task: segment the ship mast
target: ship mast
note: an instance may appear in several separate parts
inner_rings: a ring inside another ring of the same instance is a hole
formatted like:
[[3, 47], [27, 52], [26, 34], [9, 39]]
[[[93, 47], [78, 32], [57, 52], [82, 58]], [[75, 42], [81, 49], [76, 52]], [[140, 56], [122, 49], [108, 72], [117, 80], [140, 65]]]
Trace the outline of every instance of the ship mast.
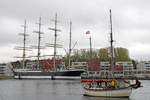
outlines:
[[39, 24], [38, 22], [39, 26], [38, 37], [38, 48], [37, 61], [37, 70], [39, 68], [39, 64], [40, 52], [40, 46], [41, 42], [40, 44], [41, 40], [41, 16], [39, 19]]
[[110, 10], [110, 51], [111, 61], [110, 65], [111, 63], [111, 70], [113, 74], [114, 59], [113, 48], [113, 42], [114, 42], [113, 38], [112, 25], [112, 21], [111, 8]]
[[25, 63], [26, 51], [26, 35], [27, 37], [26, 32], [26, 20], [25, 20], [24, 24], [23, 28], [24, 26], [24, 41], [23, 52], [23, 56], [22, 67], [24, 70]]
[[56, 46], [57, 34], [57, 29], [56, 31], [57, 27], [57, 13], [55, 16], [55, 28], [54, 33], [55, 31], [54, 35], [55, 39], [54, 37], [54, 57], [53, 61], [54, 59], [53, 64], [55, 65], [53, 65], [55, 69], [56, 67]]
[[[53, 62], [53, 66], [54, 68], [52, 69], [57, 70], [56, 65], [56, 58], [57, 54], [55, 53], [57, 53], [56, 48], [61, 48], [61, 45], [57, 44], [57, 32], [61, 30], [57, 29], [57, 14], [56, 12], [54, 23], [55, 21], [55, 25], [54, 28], [50, 28], [48, 29], [54, 31], [54, 44], [47, 44], [47, 46], [52, 47], [54, 47]], [[49, 56], [51, 56], [50, 54]]]
[[22, 58], [22, 62], [21, 65], [23, 70], [25, 67], [25, 61], [26, 55], [26, 51], [28, 48], [26, 46], [26, 36], [27, 38], [28, 34], [26, 34], [26, 27], [27, 29], [26, 23], [26, 19], [24, 22], [24, 25], [21, 26], [24, 28], [24, 32], [23, 33], [19, 33], [19, 35], [23, 36], [23, 47], [17, 46], [19, 47], [15, 47], [16, 50], [23, 50], [23, 54], [22, 57], [14, 57], [17, 58]]
[[70, 63], [71, 56], [70, 58], [71, 54], [71, 50], [72, 52], [71, 45], [72, 33], [72, 22], [70, 20], [70, 35], [69, 44], [69, 48], [68, 61], [68, 70], [70, 70], [71, 66], [71, 61]]
[[39, 67], [41, 54], [40, 51], [42, 49], [41, 44], [41, 34], [43, 34], [43, 32], [41, 32], [41, 24], [42, 26], [41, 21], [41, 16], [39, 19], [39, 23], [37, 23], [38, 25], [38, 31], [33, 31], [36, 33], [38, 33], [38, 44], [39, 45], [35, 46], [32, 47], [38, 50], [37, 52], [37, 56], [35, 57], [37, 57], [36, 68], [37, 69], [39, 69], [40, 65]]

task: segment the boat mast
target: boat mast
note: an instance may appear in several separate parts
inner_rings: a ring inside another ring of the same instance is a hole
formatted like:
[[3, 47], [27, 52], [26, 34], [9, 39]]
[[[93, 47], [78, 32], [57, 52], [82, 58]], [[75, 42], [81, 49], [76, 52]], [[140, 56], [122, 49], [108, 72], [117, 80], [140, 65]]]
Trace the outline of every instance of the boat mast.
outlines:
[[56, 46], [57, 34], [57, 29], [56, 31], [57, 27], [57, 13], [55, 16], [55, 28], [54, 32], [55, 30], [54, 38], [55, 36], [54, 43], [54, 60], [53, 58], [54, 65], [53, 65], [55, 69], [56, 67]]
[[37, 70], [39, 68], [39, 64], [40, 56], [40, 50], [41, 38], [41, 16], [39, 19], [39, 24], [38, 22], [39, 26], [39, 30], [38, 33], [39, 31], [38, 36], [38, 48], [37, 61]]
[[23, 28], [24, 26], [24, 41], [23, 52], [23, 56], [22, 67], [24, 70], [25, 63], [26, 51], [26, 35], [27, 37], [26, 32], [26, 20], [25, 20], [24, 24]]
[[91, 37], [91, 35], [89, 39], [90, 41], [90, 60], [92, 60], [92, 46]]
[[22, 46], [18, 46], [14, 48], [17, 50], [23, 50], [23, 53], [21, 57], [18, 57], [18, 56], [14, 58], [22, 58], [22, 60], [21, 65], [23, 70], [25, 66], [25, 58], [28, 58], [26, 56], [26, 52], [27, 50], [30, 51], [29, 48], [26, 47], [26, 36], [27, 38], [28, 34], [26, 34], [26, 27], [27, 29], [26, 23], [26, 19], [24, 22], [24, 25], [20, 25], [24, 28], [24, 32], [23, 33], [19, 33], [19, 35], [23, 36], [23, 48]]
[[71, 61], [70, 63], [71, 56], [70, 58], [71, 54], [71, 50], [72, 52], [71, 45], [72, 33], [72, 22], [70, 20], [70, 35], [69, 44], [69, 48], [68, 61], [68, 70], [70, 70], [71, 66]]
[[54, 68], [56, 68], [56, 46], [57, 34], [57, 29], [56, 31], [57, 27], [57, 13], [55, 16], [55, 28], [54, 33], [55, 31], [54, 38], [55, 36], [54, 43], [54, 57], [53, 62], [54, 66], [53, 64]]
[[113, 47], [113, 42], [114, 42], [113, 38], [112, 25], [112, 21], [111, 8], [110, 11], [110, 53], [111, 59], [111, 63], [110, 64], [112, 65], [110, 65], [112, 73], [113, 73], [114, 61]]
[[50, 28], [48, 29], [54, 31], [54, 44], [48, 44], [49, 47], [54, 47], [53, 61], [53, 66], [54, 68], [52, 69], [57, 70], [56, 65], [56, 58], [57, 54], [56, 56], [57, 51], [56, 53], [56, 48], [59, 48], [57, 47], [61, 48], [61, 45], [57, 44], [57, 32], [61, 30], [57, 29], [57, 14], [56, 12], [54, 23], [55, 21], [55, 25], [54, 28]]
[[41, 21], [41, 16], [39, 19], [39, 23], [37, 23], [38, 25], [38, 31], [33, 31], [36, 33], [38, 33], [38, 45], [37, 46], [33, 46], [33, 48], [37, 49], [37, 54], [36, 58], [37, 56], [36, 69], [39, 69], [40, 65], [39, 67], [40, 61], [41, 52], [40, 54], [41, 46], [41, 34], [43, 34], [43, 32], [41, 32], [41, 24], [42, 26]]

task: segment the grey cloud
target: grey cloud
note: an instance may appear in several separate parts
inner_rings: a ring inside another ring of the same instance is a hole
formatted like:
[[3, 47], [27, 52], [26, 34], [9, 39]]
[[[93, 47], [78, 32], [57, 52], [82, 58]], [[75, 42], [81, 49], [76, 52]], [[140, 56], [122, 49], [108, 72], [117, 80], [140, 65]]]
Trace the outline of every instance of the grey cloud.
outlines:
[[[42, 15], [42, 20], [44, 25], [43, 30], [45, 33], [43, 43], [53, 41], [48, 38], [54, 39], [52, 37], [53, 33], [46, 28], [52, 27], [53, 23], [49, 19], [53, 19], [56, 12], [58, 13], [58, 18], [60, 22], [59, 24], [62, 31], [60, 38], [64, 38], [59, 42], [63, 42], [66, 48], [67, 46], [69, 21], [72, 20], [73, 22], [73, 41], [79, 41], [78, 45], [81, 49], [81, 47], [88, 47], [88, 41], [84, 34], [88, 30], [90, 30], [93, 38], [93, 46], [97, 47], [106, 47], [108, 44], [108, 36], [110, 31], [109, 20], [109, 9], [112, 8], [113, 25], [114, 39], [118, 42], [114, 43], [119, 45], [119, 44], [128, 48], [136, 43], [140, 43], [149, 44], [150, 42], [149, 38], [150, 28], [150, 12], [149, 14], [150, 5], [149, 7], [150, 1], [148, 0], [112, 0], [56, 0], [1, 0], [0, 3], [1, 8], [0, 11], [0, 18], [3, 18], [17, 21], [16, 26], [12, 28], [13, 23], [9, 26], [5, 27], [5, 30], [1, 28], [4, 28], [4, 23], [0, 22], [0, 34], [4, 34], [0, 39], [0, 44], [1, 46], [13, 43], [17, 43], [19, 41], [23, 41], [15, 34], [22, 31], [16, 27], [20, 27], [19, 25], [23, 23], [24, 19], [27, 19], [29, 24], [28, 28], [30, 34], [37, 29], [37, 25], [34, 24], [38, 21], [38, 17]], [[36, 40], [32, 39], [37, 36], [34, 36], [30, 37], [29, 43], [36, 43]], [[21, 42], [18, 44], [21, 45]]]

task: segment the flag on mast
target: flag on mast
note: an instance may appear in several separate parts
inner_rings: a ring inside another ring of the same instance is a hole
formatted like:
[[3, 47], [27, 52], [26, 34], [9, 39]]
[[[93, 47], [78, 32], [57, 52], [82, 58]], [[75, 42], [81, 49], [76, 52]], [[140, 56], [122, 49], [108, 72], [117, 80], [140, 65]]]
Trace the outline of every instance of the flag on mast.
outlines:
[[88, 31], [87, 30], [86, 35], [90, 34], [90, 31]]

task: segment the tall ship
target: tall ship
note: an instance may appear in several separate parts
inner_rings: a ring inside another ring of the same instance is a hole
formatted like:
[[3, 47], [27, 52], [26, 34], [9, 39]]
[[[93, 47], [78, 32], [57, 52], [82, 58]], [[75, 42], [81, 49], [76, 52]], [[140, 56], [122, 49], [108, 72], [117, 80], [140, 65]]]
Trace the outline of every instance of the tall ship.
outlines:
[[[13, 70], [14, 74], [14, 78], [17, 79], [78, 79], [82, 78], [79, 76], [85, 71], [82, 69], [75, 69], [71, 68], [71, 64], [70, 59], [72, 49], [71, 44], [71, 37], [72, 31], [71, 33], [72, 27], [72, 22], [70, 22], [70, 33], [69, 46], [68, 61], [68, 65], [66, 68], [65, 66], [61, 59], [60, 58], [58, 54], [57, 56], [57, 48], [61, 48], [62, 46], [59, 44], [57, 44], [57, 36], [58, 36], [57, 32], [61, 30], [57, 29], [57, 13], [55, 16], [55, 21], [54, 19], [55, 24], [54, 28], [47, 28], [50, 30], [54, 31], [54, 42], [53, 44], [47, 43], [46, 46], [49, 47], [53, 47], [54, 49], [54, 53], [51, 55], [41, 55], [41, 49], [46, 48], [42, 46], [41, 45], [41, 34], [43, 34], [43, 32], [41, 32], [41, 16], [39, 19], [39, 24], [38, 22], [39, 30], [34, 32], [38, 33], [38, 45], [36, 46], [32, 46], [31, 48], [37, 49], [37, 56], [29, 56], [30, 59], [30, 57], [34, 57], [38, 58], [34, 61], [33, 61], [35, 66], [34, 69], [31, 69], [26, 66], [25, 65], [25, 58], [27, 58], [26, 55], [26, 50], [30, 50], [30, 49], [26, 47], [26, 35], [27, 37], [26, 30], [26, 22], [25, 20], [24, 29], [24, 33], [22, 34], [24, 37], [24, 45], [23, 47], [19, 47], [19, 50], [23, 50], [23, 56], [21, 57], [16, 57], [19, 58], [23, 58], [22, 61], [22, 65], [21, 63], [22, 68], [20, 69], [15, 69]], [[44, 56], [47, 56], [52, 58], [50, 59], [42, 59], [40, 58]], [[42, 68], [40, 67], [43, 66]]]
[[[113, 39], [112, 28], [112, 24], [111, 9], [110, 11], [110, 24], [111, 28], [110, 35], [110, 65], [109, 69], [105, 74], [101, 74], [100, 71], [100, 69], [97, 69], [98, 61], [91, 58], [90, 58], [88, 66], [89, 67], [87, 72], [86, 72], [84, 77], [82, 77], [81, 81], [84, 92], [83, 94], [86, 96], [90, 96], [107, 97], [118, 97], [116, 98], [125, 97], [129, 97], [132, 92], [132, 89], [136, 89], [140, 87], [141, 87], [141, 81], [140, 83], [138, 79], [134, 79], [136, 80], [136, 83], [131, 85], [130, 80], [125, 80], [122, 76], [122, 78], [115, 76], [114, 73], [113, 69], [115, 65], [114, 59], [113, 48]], [[93, 70], [93, 68], [97, 68], [95, 69], [97, 70]], [[90, 47], [91, 49], [91, 46]]]

